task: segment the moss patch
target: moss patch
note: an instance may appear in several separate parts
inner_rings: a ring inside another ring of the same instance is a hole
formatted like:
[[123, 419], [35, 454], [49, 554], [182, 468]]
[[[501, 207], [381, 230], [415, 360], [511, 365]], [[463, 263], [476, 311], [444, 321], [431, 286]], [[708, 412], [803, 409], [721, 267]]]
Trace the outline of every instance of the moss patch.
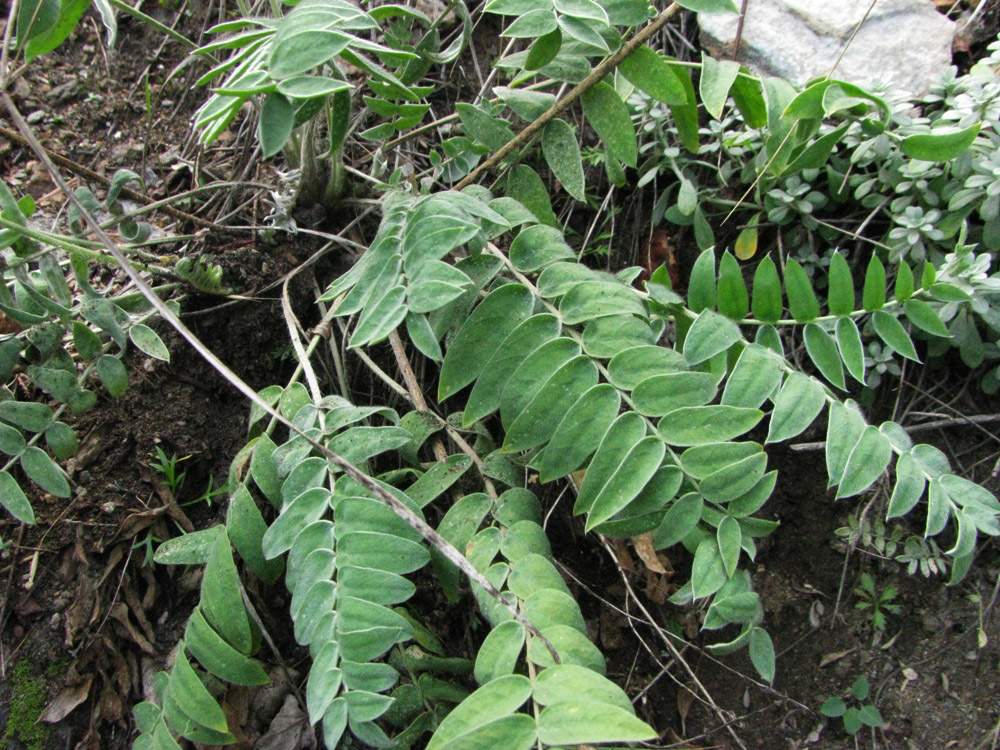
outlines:
[[12, 688], [9, 718], [2, 739], [4, 743], [14, 740], [21, 742], [30, 750], [42, 750], [49, 736], [50, 728], [46, 725], [37, 722], [44, 708], [46, 696], [45, 680], [41, 677], [35, 677], [29, 660], [23, 658], [10, 673], [11, 684]]

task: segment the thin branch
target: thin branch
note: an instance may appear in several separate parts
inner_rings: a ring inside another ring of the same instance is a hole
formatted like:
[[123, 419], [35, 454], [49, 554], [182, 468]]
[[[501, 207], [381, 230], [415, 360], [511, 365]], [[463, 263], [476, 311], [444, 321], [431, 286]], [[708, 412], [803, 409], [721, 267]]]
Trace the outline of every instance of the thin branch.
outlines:
[[552, 120], [610, 73], [626, 58], [668, 22], [668, 20], [680, 10], [678, 3], [672, 3], [653, 21], [637, 33], [615, 53], [606, 58], [594, 68], [592, 72], [549, 109], [531, 123], [506, 144], [454, 186], [453, 190], [460, 190], [472, 184], [488, 171], [494, 168], [507, 156], [531, 140]]

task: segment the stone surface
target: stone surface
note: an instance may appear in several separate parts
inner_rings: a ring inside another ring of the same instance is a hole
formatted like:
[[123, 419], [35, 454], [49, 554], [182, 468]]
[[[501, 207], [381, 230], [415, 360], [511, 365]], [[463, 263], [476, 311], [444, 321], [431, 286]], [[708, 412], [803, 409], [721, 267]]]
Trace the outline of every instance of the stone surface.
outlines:
[[[800, 86], [812, 78], [829, 74], [835, 64], [834, 77], [866, 86], [879, 82], [888, 83], [911, 96], [919, 96], [927, 92], [931, 81], [950, 66], [955, 24], [936, 11], [931, 0], [879, 0], [837, 64], [840, 54], [872, 4], [871, 0], [749, 0], [738, 59], [758, 73], [782, 77]], [[702, 45], [715, 57], [731, 59], [738, 17], [730, 14], [699, 14]]]

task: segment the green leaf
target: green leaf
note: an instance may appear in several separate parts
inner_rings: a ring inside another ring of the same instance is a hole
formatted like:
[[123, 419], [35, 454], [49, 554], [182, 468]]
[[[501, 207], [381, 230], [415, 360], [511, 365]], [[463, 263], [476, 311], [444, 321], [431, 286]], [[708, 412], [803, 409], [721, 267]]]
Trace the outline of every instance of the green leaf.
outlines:
[[682, 540], [697, 527], [701, 517], [704, 502], [700, 492], [690, 492], [677, 499], [670, 507], [653, 535], [653, 544], [656, 549], [666, 548]]
[[30, 446], [21, 454], [20, 463], [22, 468], [30, 479], [52, 495], [63, 498], [69, 498], [71, 493], [69, 484], [64, 473], [56, 463], [42, 450], [34, 446]]
[[821, 714], [828, 717], [835, 718], [843, 716], [847, 708], [846, 704], [842, 698], [835, 696], [826, 699], [819, 709]]
[[552, 62], [558, 54], [562, 44], [562, 31], [557, 27], [551, 32], [540, 37], [533, 43], [529, 51], [524, 64], [525, 69], [530, 71], [537, 70]]
[[877, 256], [873, 254], [867, 268], [863, 292], [863, 307], [868, 313], [880, 309], [885, 305], [886, 287], [886, 279], [885, 268]]
[[481, 684], [486, 684], [498, 678], [512, 674], [525, 644], [525, 630], [521, 624], [512, 620], [500, 624], [486, 636], [477, 654], [474, 673], [477, 681]]
[[427, 745], [427, 750], [445, 750], [451, 747], [504, 747], [513, 750], [529, 748], [535, 741], [535, 724], [532, 718], [523, 714], [514, 714], [529, 698], [532, 690], [531, 683], [525, 676], [509, 675], [497, 679], [477, 689], [450, 712], [443, 720]]
[[12, 400], [0, 401], [0, 418], [17, 426], [32, 432], [43, 432], [54, 419], [53, 411], [46, 405], [36, 402], [24, 402]]
[[541, 92], [524, 90], [505, 87], [495, 87], [493, 90], [496, 95], [521, 118], [529, 122], [535, 120], [547, 111], [557, 101], [554, 95]]
[[550, 226], [558, 228], [561, 224], [553, 211], [547, 188], [535, 170], [526, 165], [522, 164], [513, 168], [509, 174], [507, 184], [507, 192], [508, 196], [515, 199], [531, 212], [539, 221]]
[[527, 273], [538, 271], [555, 262], [575, 258], [575, 254], [565, 241], [561, 231], [547, 225], [535, 225], [521, 230], [510, 246], [509, 254], [511, 261], [518, 270]]
[[752, 302], [753, 315], [761, 322], [775, 324], [780, 319], [783, 310], [781, 284], [774, 261], [767, 255], [758, 265], [754, 276]]
[[521, 15], [501, 33], [500, 37], [517, 38], [537, 38], [549, 33], [557, 28], [557, 21], [555, 13], [551, 9], [537, 8]]
[[17, 27], [18, 43], [28, 41], [41, 36], [54, 27], [59, 20], [61, 0], [22, 0], [18, 8]]
[[976, 123], [964, 129], [946, 128], [940, 128], [933, 132], [924, 134], [916, 134], [905, 137], [900, 144], [903, 153], [910, 158], [926, 161], [949, 161], [956, 158], [965, 152], [973, 143], [981, 127], [981, 123]]
[[676, 409], [693, 406], [702, 406], [709, 403], [714, 398], [717, 388], [716, 379], [711, 373], [689, 372], [677, 372], [647, 378], [639, 383], [633, 391], [634, 408], [640, 413], [652, 417], [663, 416]]
[[706, 309], [713, 309], [716, 304], [716, 275], [714, 250], [708, 249], [701, 252], [692, 267], [688, 288], [688, 305], [690, 310], [695, 313], [700, 313]]
[[492, 152], [501, 148], [515, 136], [512, 130], [486, 111], [471, 104], [462, 102], [456, 105], [456, 110], [461, 120], [464, 131], [477, 141], [487, 146]]
[[842, 359], [848, 371], [853, 378], [863, 384], [865, 380], [865, 374], [864, 351], [859, 330], [853, 319], [845, 317], [837, 320], [836, 331], [837, 346]]
[[294, 127], [295, 107], [285, 96], [276, 92], [271, 92], [265, 96], [261, 109], [257, 133], [264, 158], [269, 158], [280, 152], [288, 140]]
[[786, 261], [785, 270], [785, 288], [788, 299], [790, 312], [796, 321], [802, 323], [813, 320], [819, 316], [819, 306], [808, 275], [796, 260], [791, 258]]
[[838, 349], [837, 344], [827, 331], [815, 323], [810, 323], [805, 326], [804, 341], [808, 355], [827, 381], [843, 391], [846, 386], [841, 359]]
[[487, 361], [470, 394], [462, 419], [462, 427], [468, 427], [499, 408], [503, 391], [510, 377], [526, 357], [542, 345], [554, 339], [559, 335], [561, 328], [558, 318], [548, 314], [537, 314], [523, 321], [502, 341]]
[[569, 290], [560, 300], [559, 311], [564, 323], [573, 325], [597, 318], [627, 314], [632, 314], [645, 317], [646, 310], [635, 289], [616, 281], [591, 281], [578, 284]]
[[554, 371], [561, 367], [570, 360], [580, 355], [579, 345], [573, 340], [568, 338], [559, 338], [542, 345], [524, 360], [511, 375], [501, 396], [500, 407], [502, 425], [509, 427], [525, 409]]
[[164, 542], [157, 547], [153, 557], [155, 563], [167, 565], [204, 565], [208, 560], [213, 547], [223, 529], [218, 526], [214, 526], [209, 528], [187, 533]]
[[635, 742], [657, 738], [657, 734], [652, 728], [629, 711], [617, 706], [591, 702], [576, 698], [558, 702], [546, 707], [539, 713], [537, 733], [539, 741], [552, 745], [570, 745], [606, 742]]
[[100, 339], [84, 322], [77, 320], [73, 322], [73, 337], [74, 343], [81, 358], [87, 361], [93, 360], [100, 354], [102, 346]]
[[590, 506], [586, 526], [587, 531], [611, 517], [628, 505], [642, 490], [659, 468], [665, 454], [666, 447], [662, 440], [655, 436], [648, 436], [637, 442], [615, 470], [596, 496]]
[[148, 355], [156, 359], [168, 362], [170, 361], [170, 353], [158, 335], [149, 327], [143, 324], [135, 324], [129, 328], [129, 336], [134, 345]]
[[726, 573], [729, 578], [733, 576], [737, 567], [741, 549], [742, 534], [739, 521], [731, 516], [725, 516], [720, 523], [717, 530], [717, 540]]
[[835, 486], [842, 481], [847, 462], [866, 426], [864, 419], [858, 410], [855, 402], [849, 400], [845, 402], [832, 402], [828, 414], [828, 426], [826, 440], [826, 465], [828, 476], [828, 487]]
[[26, 448], [26, 442], [23, 436], [19, 430], [7, 424], [0, 423], [0, 451], [8, 455], [13, 456], [19, 455]]
[[693, 598], [697, 600], [709, 596], [719, 590], [728, 579], [717, 540], [713, 538], [706, 538], [697, 546], [692, 566], [691, 579]]
[[0, 476], [0, 504], [18, 520], [28, 524], [35, 524], [35, 519], [31, 505], [18, 483], [8, 471], [1, 471]]
[[752, 490], [762, 478], [766, 470], [767, 456], [763, 452], [759, 452], [723, 467], [705, 477], [699, 485], [699, 490], [707, 500], [717, 503], [724, 503], [734, 500]]
[[621, 62], [618, 69], [627, 80], [652, 98], [669, 105], [683, 105], [687, 103], [687, 97], [684, 85], [676, 76], [672, 67], [665, 61], [661, 55], [643, 44]]
[[828, 298], [828, 304], [831, 314], [839, 316], [847, 316], [854, 310], [855, 300], [854, 282], [847, 262], [839, 252], [835, 252], [831, 258], [828, 276], [829, 293]]
[[602, 140], [611, 155], [633, 168], [637, 166], [638, 150], [635, 129], [626, 105], [616, 91], [608, 83], [600, 82], [583, 94], [581, 100], [586, 118]]
[[[78, 440], [75, 432], [70, 426], [63, 422], [53, 422], [44, 432], [47, 445], [58, 460], [63, 461], [74, 455], [78, 449]], [[0, 425], [0, 427], [7, 427], [4, 425]]]
[[337, 92], [351, 89], [350, 84], [344, 81], [324, 76], [298, 75], [278, 81], [277, 91], [287, 97], [293, 99], [310, 99], [329, 96]]
[[767, 439], [768, 443], [783, 441], [800, 434], [816, 419], [826, 403], [825, 395], [822, 386], [814, 379], [798, 372], [793, 372], [786, 379], [775, 401], [775, 405], [771, 417]]
[[622, 689], [605, 677], [593, 671], [577, 665], [563, 664], [545, 669], [536, 676], [533, 697], [535, 702], [544, 707], [574, 700], [580, 700], [590, 704], [599, 704], [618, 707], [625, 711], [635, 714], [629, 698]]
[[568, 194], [580, 201], [586, 201], [585, 180], [581, 154], [575, 131], [566, 121], [557, 118], [548, 123], [543, 131], [542, 140], [542, 151], [546, 161]]
[[573, 511], [576, 515], [590, 512], [594, 502], [612, 475], [619, 467], [632, 449], [646, 434], [645, 422], [640, 415], [633, 412], [625, 412], [614, 421], [603, 437], [595, 455], [590, 464], [579, 491]]
[[268, 62], [268, 72], [273, 79], [280, 80], [301, 74], [318, 67], [340, 54], [350, 43], [351, 37], [335, 31], [320, 29], [307, 29], [278, 39], [272, 49]]
[[106, 354], [99, 359], [97, 365], [97, 374], [113, 398], [119, 398], [124, 395], [127, 390], [129, 381], [127, 371], [124, 365], [118, 357]]
[[738, 9], [732, 0], [681, 0], [677, 3], [682, 7], [697, 13], [737, 13]]
[[715, 119], [721, 119], [722, 113], [731, 88], [739, 72], [739, 63], [732, 61], [719, 61], [702, 52], [702, 68], [699, 86], [701, 98], [707, 112]]
[[737, 260], [727, 251], [723, 255], [721, 259], [718, 286], [718, 309], [724, 315], [734, 320], [738, 321], [745, 317], [749, 310], [749, 295], [743, 277], [742, 270]]
[[878, 310], [873, 313], [872, 320], [874, 329], [881, 339], [892, 349], [908, 359], [919, 363], [920, 361], [912, 341], [900, 322], [896, 317], [882, 310]]
[[925, 302], [915, 299], [907, 299], [903, 305], [904, 311], [909, 321], [918, 328], [933, 335], [947, 339], [950, 335], [948, 329], [931, 306]]
[[849, 497], [859, 494], [873, 484], [887, 468], [892, 454], [891, 445], [886, 437], [873, 425], [868, 424], [851, 452], [843, 473], [843, 478], [838, 486], [837, 498]]
[[759, 79], [748, 74], [747, 68], [743, 67], [733, 83], [730, 92], [747, 125], [752, 128], [758, 129], [764, 127], [767, 123], [767, 116], [766, 103], [762, 94], [762, 87]]
[[239, 578], [228, 537], [225, 533], [219, 533], [213, 546], [206, 564], [202, 582], [200, 607], [206, 619], [225, 640], [241, 653], [248, 654], [252, 651], [253, 641], [250, 625], [240, 590]]
[[926, 487], [926, 479], [916, 462], [910, 454], [902, 454], [896, 462], [896, 483], [893, 490], [886, 515], [887, 520], [905, 515], [913, 509], [923, 495]]
[[219, 636], [203, 617], [199, 609], [195, 609], [185, 631], [185, 645], [195, 658], [212, 674], [229, 683], [240, 685], [264, 685], [269, 683], [270, 679], [259, 663], [240, 653]]
[[584, 351], [593, 358], [600, 359], [610, 358], [628, 349], [646, 345], [654, 345], [662, 333], [662, 326], [655, 323], [651, 324], [644, 319], [630, 314], [617, 314], [596, 318], [588, 322], [582, 335]]
[[523, 321], [532, 313], [533, 299], [530, 290], [518, 284], [507, 284], [490, 293], [472, 313], [458, 331], [448, 349], [441, 369], [438, 393], [438, 400], [442, 401], [454, 394], [479, 376], [496, 347]]
[[763, 412], [757, 409], [718, 405], [681, 408], [673, 411], [661, 419], [658, 426], [659, 435], [669, 444], [680, 446], [690, 446], [731, 440], [751, 430], [763, 416]]
[[[27, 36], [29, 40], [25, 48], [25, 62], [29, 62], [37, 56], [51, 51], [59, 46], [71, 33], [78, 23], [83, 13], [90, 6], [90, 0], [65, 0], [61, 3], [48, 1], [39, 4], [39, 11]], [[48, 21], [47, 16], [54, 4], [59, 17], [48, 28], [44, 28]], [[21, 15], [19, 12], [18, 25], [18, 34], [22, 36]], [[30, 7], [37, 3], [28, 0], [26, 4]]]
[[542, 482], [548, 482], [566, 475], [580, 467], [597, 447], [607, 430], [618, 414], [621, 399], [617, 391], [608, 384], [599, 384], [590, 389], [577, 400], [558, 423], [547, 446], [532, 462], [532, 467], [536, 469]]
[[362, 312], [350, 341], [350, 347], [356, 348], [380, 342], [391, 334], [406, 317], [407, 309], [404, 303], [406, 296], [406, 291], [402, 285], [396, 285], [389, 288], [378, 301], [370, 305]]
[[749, 647], [749, 654], [752, 662], [761, 678], [769, 684], [773, 683], [775, 675], [775, 653], [773, 644], [769, 635], [763, 628], [755, 627], [751, 632]]
[[894, 290], [894, 295], [897, 301], [904, 302], [912, 296], [915, 290], [915, 282], [912, 270], [907, 262], [901, 262], [897, 268], [897, 273]]
[[597, 368], [589, 357], [580, 356], [570, 360], [554, 372], [508, 428], [502, 450], [507, 453], [524, 451], [545, 444], [553, 435], [559, 422], [580, 397], [598, 381]]
[[757, 344], [752, 344], [745, 347], [727, 381], [720, 403], [727, 406], [757, 409], [774, 393], [781, 382], [782, 374], [782, 367], [768, 349]]
[[168, 689], [178, 709], [199, 725], [220, 734], [228, 734], [228, 726], [222, 709], [203, 684], [183, 653], [185, 643], [181, 640], [178, 650], [178, 655], [171, 673]]
[[684, 342], [683, 353], [689, 364], [695, 365], [710, 359], [716, 355], [726, 351], [734, 344], [743, 339], [739, 327], [731, 320], [711, 310], [707, 309], [702, 311], [689, 330]]
[[682, 355], [674, 350], [659, 346], [643, 345], [623, 350], [614, 356], [608, 364], [608, 380], [616, 387], [627, 390], [632, 390], [642, 381], [655, 375], [687, 370], [687, 364]]
[[273, 584], [285, 568], [282, 560], [267, 561], [263, 555], [262, 538], [268, 527], [245, 484], [240, 483], [237, 489], [231, 492], [226, 522], [227, 533], [234, 547], [249, 569], [265, 583]]

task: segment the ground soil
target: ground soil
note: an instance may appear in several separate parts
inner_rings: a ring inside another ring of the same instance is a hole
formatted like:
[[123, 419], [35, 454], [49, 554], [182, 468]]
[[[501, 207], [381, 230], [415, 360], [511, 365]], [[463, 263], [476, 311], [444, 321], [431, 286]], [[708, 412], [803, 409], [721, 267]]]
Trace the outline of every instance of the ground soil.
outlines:
[[[986, 542], [966, 580], [951, 589], [881, 558], [872, 547], [846, 545], [833, 532], [866, 507], [872, 519], [885, 509], [886, 487], [861, 499], [836, 502], [827, 491], [821, 453], [784, 451], [771, 458], [783, 477], [766, 513], [782, 524], [763, 544], [753, 572], [779, 659], [774, 686], [761, 685], [745, 653], [715, 658], [698, 632], [698, 613], [679, 611], [664, 602], [671, 589], [670, 575], [650, 573], [630, 545], [585, 537], [577, 520], [557, 508], [550, 525], [558, 558], [609, 661], [609, 674], [634, 696], [639, 714], [661, 732], [660, 746], [706, 748], [993, 748], [1000, 742], [1000, 620], [994, 611], [1000, 582], [1000, 552]], [[159, 540], [224, 521], [224, 502], [190, 504], [208, 485], [224, 483], [232, 458], [246, 440], [246, 402], [176, 337], [161, 330], [171, 352], [170, 365], [132, 354], [128, 359], [131, 387], [119, 401], [104, 396], [96, 408], [75, 420], [82, 450], [67, 466], [75, 486], [72, 502], [33, 496], [38, 525], [18, 527], [4, 514], [0, 534], [9, 545], [0, 555], [0, 670], [0, 734], [4, 748], [126, 748], [134, 737], [130, 707], [150, 694], [152, 675], [168, 663], [198, 593], [199, 572], [155, 566], [147, 557]], [[106, 175], [117, 166], [148, 173], [156, 195], [184, 190], [197, 180], [187, 118], [198, 99], [184, 74], [160, 87], [184, 54], [138, 23], [123, 17], [118, 51], [109, 54], [100, 41], [99, 24], [88, 18], [60, 53], [40, 60], [24, 78], [15, 98], [52, 150]], [[258, 293], [314, 250], [306, 239], [278, 247], [244, 237], [210, 235], [197, 245], [225, 267], [227, 283], [254, 299], [223, 306], [219, 298], [193, 295], [183, 303], [190, 324], [205, 343], [256, 388], [285, 381], [290, 371], [287, 333], [275, 291]], [[299, 675], [293, 665], [270, 665], [275, 684], [252, 695], [231, 693], [227, 706], [241, 722], [241, 747], [252, 747]], [[996, 494], [998, 439], [973, 427], [960, 427], [921, 437], [940, 446]], [[25, 148], [0, 142], [0, 171], [11, 186], [36, 196], [40, 209], [53, 215], [61, 205], [54, 186]], [[838, 720], [820, 717], [818, 707], [863, 676], [871, 683], [871, 699], [885, 721], [850, 738]], [[861, 572], [871, 573], [880, 591], [896, 585], [901, 612], [889, 615], [885, 633], [877, 634], [855, 591]], [[188, 472], [175, 497], [149, 466], [157, 446]], [[35, 706], [70, 710], [38, 733], [32, 721], [11, 730], [30, 693]], [[939, 389], [960, 391], [962, 413], [988, 413], [995, 404], [943, 376]], [[233, 175], [246, 155], [223, 144], [204, 159], [218, 174]], [[283, 592], [259, 592], [249, 583], [251, 595], [274, 606], [261, 614], [277, 633], [282, 632]], [[311, 323], [310, 290], [304, 283], [291, 291], [304, 326]], [[141, 91], [148, 71], [159, 106], [149, 122]], [[443, 622], [461, 640], [467, 622]], [[908, 387], [902, 400], [917, 401], [925, 391]], [[193, 18], [184, 31], [196, 35], [203, 19]]]

